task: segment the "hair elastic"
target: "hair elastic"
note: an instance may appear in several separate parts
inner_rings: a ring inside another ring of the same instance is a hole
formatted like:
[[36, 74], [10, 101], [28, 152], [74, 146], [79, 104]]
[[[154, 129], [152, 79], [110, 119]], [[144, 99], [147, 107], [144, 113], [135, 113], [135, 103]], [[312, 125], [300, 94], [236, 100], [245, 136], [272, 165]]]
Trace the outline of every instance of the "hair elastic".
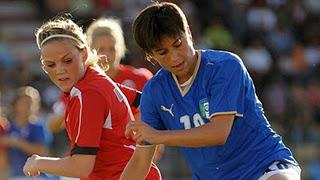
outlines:
[[70, 35], [64, 34], [53, 34], [55, 35], [51, 35], [44, 39], [41, 43], [39, 47], [39, 50], [43, 45], [44, 43], [51, 39], [56, 38], [66, 38], [74, 40], [78, 42], [80, 41], [76, 38]]

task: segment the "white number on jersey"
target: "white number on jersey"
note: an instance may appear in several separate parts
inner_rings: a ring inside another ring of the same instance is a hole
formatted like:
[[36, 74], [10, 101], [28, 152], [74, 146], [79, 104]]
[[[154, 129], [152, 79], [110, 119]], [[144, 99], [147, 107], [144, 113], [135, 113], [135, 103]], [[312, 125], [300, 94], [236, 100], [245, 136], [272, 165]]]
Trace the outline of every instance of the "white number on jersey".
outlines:
[[[193, 123], [195, 127], [198, 127], [205, 124], [201, 116], [199, 116], [201, 115], [197, 113], [193, 115]], [[191, 127], [191, 121], [189, 116], [187, 115], [185, 115], [180, 118], [180, 123], [183, 123], [185, 129], [190, 129]]]

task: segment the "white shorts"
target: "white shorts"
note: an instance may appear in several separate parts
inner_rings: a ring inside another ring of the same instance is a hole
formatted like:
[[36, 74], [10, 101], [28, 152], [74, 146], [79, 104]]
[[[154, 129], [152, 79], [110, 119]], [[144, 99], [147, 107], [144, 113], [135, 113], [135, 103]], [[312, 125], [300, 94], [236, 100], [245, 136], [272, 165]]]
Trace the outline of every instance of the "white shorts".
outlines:
[[290, 177], [290, 180], [300, 180], [301, 175], [301, 171], [300, 167], [292, 164], [283, 162], [276, 161], [271, 165], [270, 165], [266, 171], [259, 179], [260, 180], [266, 180], [272, 176], [276, 174], [284, 174]]

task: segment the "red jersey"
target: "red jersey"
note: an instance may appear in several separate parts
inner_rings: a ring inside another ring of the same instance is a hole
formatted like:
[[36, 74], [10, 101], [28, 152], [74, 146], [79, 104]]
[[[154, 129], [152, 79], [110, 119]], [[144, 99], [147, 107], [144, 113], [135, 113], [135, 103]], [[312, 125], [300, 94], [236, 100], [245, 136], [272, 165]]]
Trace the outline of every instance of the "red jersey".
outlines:
[[[119, 178], [124, 168], [134, 152], [135, 146], [135, 142], [125, 138], [124, 133], [127, 124], [133, 117], [127, 98], [123, 94], [121, 90], [122, 86], [118, 87], [112, 80], [103, 73], [101, 73], [91, 67], [88, 67], [83, 79], [76, 84], [66, 96], [66, 117], [65, 121], [66, 127], [70, 141], [71, 149], [71, 155], [76, 154], [89, 154], [96, 155], [96, 159], [94, 168], [88, 179], [90, 180], [105, 179], [111, 180]], [[160, 174], [156, 167], [152, 166], [147, 179], [160, 179]], [[129, 99], [136, 96], [137, 91], [132, 89], [126, 89], [126, 95]]]
[[119, 67], [119, 72], [116, 77], [113, 78], [114, 81], [129, 87], [142, 91], [143, 88], [146, 82], [153, 76], [151, 72], [148, 70], [144, 68], [135, 68], [131, 66], [127, 65], [124, 65], [120, 64]]

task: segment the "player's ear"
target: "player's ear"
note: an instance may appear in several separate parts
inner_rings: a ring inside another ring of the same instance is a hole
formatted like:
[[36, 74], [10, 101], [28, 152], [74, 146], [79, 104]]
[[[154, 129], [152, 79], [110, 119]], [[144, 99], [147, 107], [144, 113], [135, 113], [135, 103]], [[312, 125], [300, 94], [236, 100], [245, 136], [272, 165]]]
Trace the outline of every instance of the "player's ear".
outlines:
[[87, 48], [83, 48], [81, 53], [83, 62], [86, 62], [88, 56], [88, 52]]
[[189, 37], [191, 41], [192, 39], [192, 34], [189, 26], [187, 26], [187, 32], [186, 32], [188, 39]]
[[148, 53], [146, 53], [145, 57], [147, 61], [148, 61], [153, 65], [154, 65], [158, 62], [152, 57], [152, 55]]

